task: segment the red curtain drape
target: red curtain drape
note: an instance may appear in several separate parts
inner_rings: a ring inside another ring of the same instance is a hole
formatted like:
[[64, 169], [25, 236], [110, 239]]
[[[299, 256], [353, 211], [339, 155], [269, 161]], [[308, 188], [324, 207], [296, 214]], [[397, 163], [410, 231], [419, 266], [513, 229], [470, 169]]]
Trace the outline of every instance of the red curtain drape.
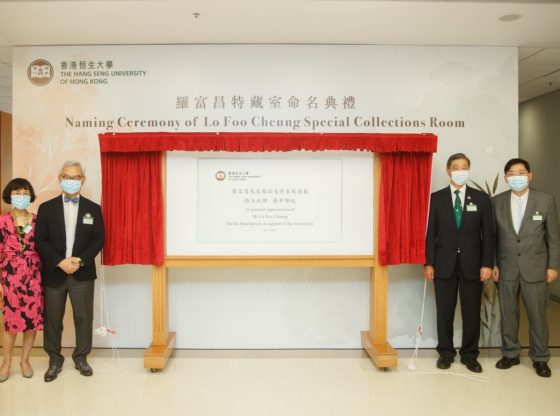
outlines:
[[148, 264], [161, 265], [164, 259], [163, 222], [162, 165], [161, 152], [131, 152], [129, 153], [103, 153], [101, 158], [102, 166], [102, 207], [106, 230], [106, 235], [103, 253], [103, 263], [107, 265], [132, 264]]
[[175, 150], [248, 152], [308, 150], [314, 151], [331, 150], [367, 151], [381, 153], [382, 167], [381, 177], [378, 250], [380, 264], [387, 265], [407, 263], [420, 264], [424, 262], [424, 242], [430, 186], [432, 154], [437, 150], [437, 137], [432, 134], [327, 133], [107, 133], [99, 135], [103, 177], [102, 204], [107, 228], [103, 264], [147, 264], [162, 265], [164, 257], [163, 225], [163, 202], [161, 176], [161, 152]]
[[377, 153], [396, 152], [435, 152], [437, 147], [437, 137], [433, 134], [341, 133], [239, 133], [227, 132], [213, 133], [107, 133], [99, 135], [101, 152], [135, 152], [180, 150], [185, 151], [209, 151], [250, 152], [307, 150], [311, 151], [334, 150], [368, 151]]
[[425, 260], [425, 239], [427, 212], [429, 203], [432, 154], [422, 153], [383, 153], [381, 157], [382, 169], [379, 208], [378, 241], [378, 252], [380, 264], [385, 265], [393, 265], [405, 263], [416, 264], [423, 264]]

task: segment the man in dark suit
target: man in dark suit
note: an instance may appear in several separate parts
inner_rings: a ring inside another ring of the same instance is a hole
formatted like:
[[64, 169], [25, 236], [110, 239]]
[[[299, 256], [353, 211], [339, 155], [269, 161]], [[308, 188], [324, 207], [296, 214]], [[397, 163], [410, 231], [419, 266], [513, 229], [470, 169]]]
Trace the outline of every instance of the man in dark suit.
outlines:
[[511, 189], [496, 196], [493, 200], [496, 223], [496, 238], [497, 266], [494, 270], [494, 280], [498, 282], [501, 313], [502, 357], [495, 365], [500, 369], [508, 369], [520, 363], [521, 347], [518, 340], [519, 318], [519, 296], [523, 298], [529, 322], [529, 356], [538, 375], [542, 377], [551, 377], [551, 371], [547, 363], [551, 357], [548, 347], [549, 336], [546, 312], [549, 299], [549, 284], [557, 279], [560, 262], [560, 230], [555, 202], [553, 196], [529, 187], [532, 175], [529, 163], [522, 159], [511, 159], [504, 167], [505, 179]]
[[434, 282], [437, 315], [438, 353], [437, 367], [441, 369], [450, 368], [456, 354], [453, 342], [453, 326], [458, 292], [460, 295], [463, 330], [460, 353], [461, 361], [472, 372], [482, 372], [482, 368], [477, 359], [479, 352], [478, 345], [480, 334], [480, 313], [482, 290], [482, 282], [491, 278], [494, 259], [493, 213], [490, 199], [486, 194], [466, 186], [470, 168], [470, 161], [466, 155], [459, 153], [449, 157], [446, 168], [447, 173], [450, 178], [450, 186], [435, 192], [431, 195], [426, 242], [426, 262], [424, 268], [424, 278]]
[[95, 258], [102, 248], [104, 239], [104, 228], [101, 207], [97, 204], [80, 195], [81, 187], [85, 180], [84, 172], [80, 163], [76, 161], [65, 162], [59, 174], [58, 178], [63, 194], [41, 204], [38, 210], [35, 235], [37, 250], [42, 260], [42, 276], [44, 288], [45, 306], [44, 333], [44, 348], [49, 356], [49, 367], [43, 378], [47, 382], [53, 381], [61, 371], [64, 359], [61, 353], [61, 341], [66, 301], [69, 295], [72, 306], [76, 338], [76, 346], [72, 356], [77, 370], [84, 376], [90, 376], [94, 373], [87, 361], [87, 356], [91, 350], [92, 344], [94, 281], [96, 277]]

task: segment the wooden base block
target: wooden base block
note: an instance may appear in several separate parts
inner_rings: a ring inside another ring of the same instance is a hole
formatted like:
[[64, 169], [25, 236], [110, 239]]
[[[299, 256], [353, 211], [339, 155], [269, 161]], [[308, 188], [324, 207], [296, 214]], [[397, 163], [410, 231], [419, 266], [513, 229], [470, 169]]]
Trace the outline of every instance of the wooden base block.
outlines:
[[169, 357], [173, 351], [175, 346], [176, 336], [176, 332], [169, 332], [166, 345], [157, 345], [151, 344], [149, 348], [145, 351], [144, 356], [144, 368], [149, 369], [156, 371], [164, 369]]
[[361, 334], [362, 346], [366, 351], [376, 367], [385, 369], [388, 368], [393, 368], [397, 367], [397, 354], [396, 350], [392, 348], [390, 344], [386, 343], [382, 344], [374, 344], [369, 332], [367, 331], [362, 331]]

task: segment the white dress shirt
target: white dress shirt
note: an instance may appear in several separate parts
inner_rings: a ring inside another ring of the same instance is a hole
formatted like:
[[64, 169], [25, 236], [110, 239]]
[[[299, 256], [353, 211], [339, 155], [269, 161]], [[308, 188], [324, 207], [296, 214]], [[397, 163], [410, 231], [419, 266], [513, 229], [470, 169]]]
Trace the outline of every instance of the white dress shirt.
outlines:
[[528, 195], [530, 190], [520, 197], [511, 192], [511, 206], [512, 220], [516, 233], [519, 233], [520, 226], [526, 209], [528, 199]]
[[462, 208], [464, 209], [465, 202], [466, 196], [466, 186], [464, 185], [460, 188], [455, 188], [455, 186], [451, 185], [450, 184], [450, 188], [452, 197], [452, 204], [454, 207], [456, 196], [455, 191], [459, 189], [459, 195], [461, 200]]
[[62, 196], [63, 200], [64, 216], [65, 223], [66, 241], [66, 258], [72, 257], [72, 254], [75, 237], [76, 227], [78, 214], [79, 202], [75, 203], [71, 202], [64, 202], [64, 193]]

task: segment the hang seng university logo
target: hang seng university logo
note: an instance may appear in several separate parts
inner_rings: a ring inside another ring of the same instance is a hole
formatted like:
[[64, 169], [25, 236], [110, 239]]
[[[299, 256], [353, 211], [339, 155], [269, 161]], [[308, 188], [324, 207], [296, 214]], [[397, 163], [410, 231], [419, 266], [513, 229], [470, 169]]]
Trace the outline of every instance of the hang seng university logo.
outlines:
[[43, 86], [48, 84], [52, 80], [54, 72], [51, 64], [47, 61], [43, 59], [39, 59], [32, 62], [29, 66], [27, 72], [28, 78], [32, 84], [39, 86]]

